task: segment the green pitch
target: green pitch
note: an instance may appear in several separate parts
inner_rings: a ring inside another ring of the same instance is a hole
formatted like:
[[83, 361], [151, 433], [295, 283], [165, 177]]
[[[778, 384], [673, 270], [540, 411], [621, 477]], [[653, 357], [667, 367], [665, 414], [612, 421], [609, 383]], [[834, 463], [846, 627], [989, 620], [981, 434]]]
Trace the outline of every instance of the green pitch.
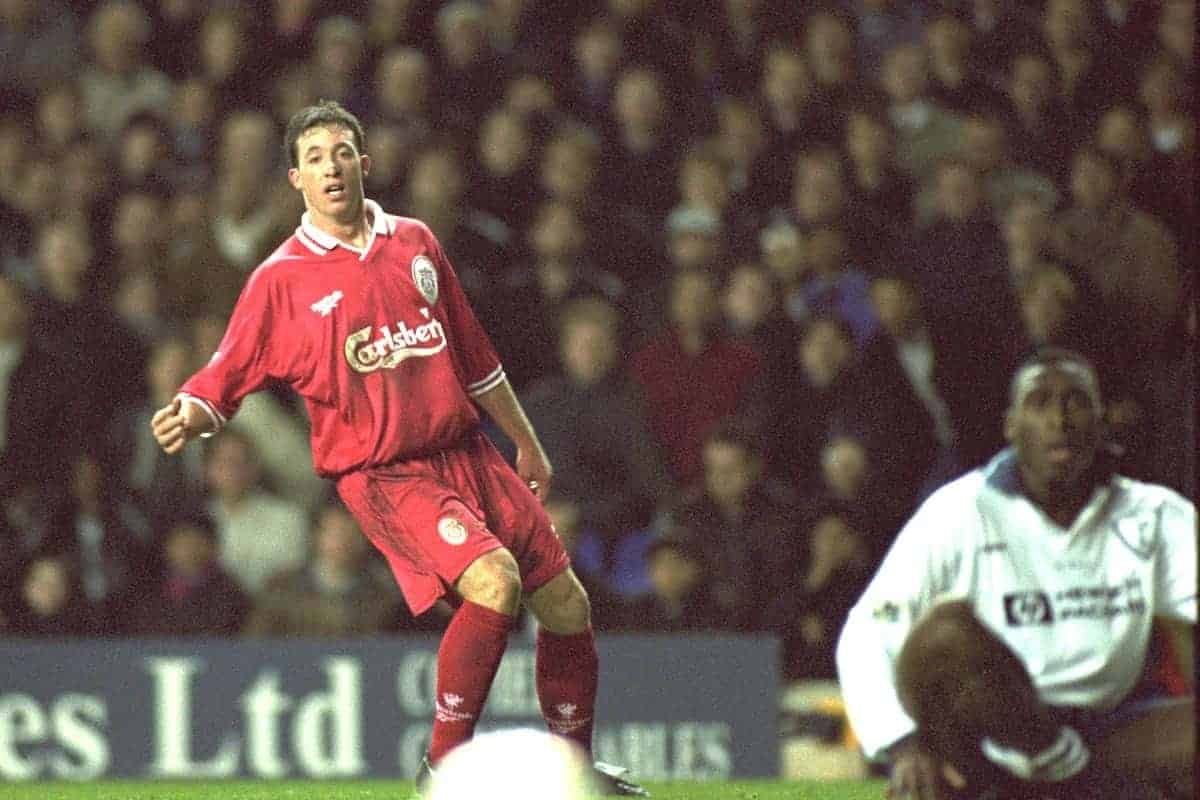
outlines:
[[[0, 800], [408, 800], [412, 791], [410, 783], [381, 781], [373, 782], [130, 782], [109, 781], [88, 784], [60, 783], [0, 784]], [[834, 782], [828, 783], [760, 781], [749, 782], [675, 783], [648, 784], [653, 800], [810, 800], [879, 800], [884, 796], [883, 782]]]

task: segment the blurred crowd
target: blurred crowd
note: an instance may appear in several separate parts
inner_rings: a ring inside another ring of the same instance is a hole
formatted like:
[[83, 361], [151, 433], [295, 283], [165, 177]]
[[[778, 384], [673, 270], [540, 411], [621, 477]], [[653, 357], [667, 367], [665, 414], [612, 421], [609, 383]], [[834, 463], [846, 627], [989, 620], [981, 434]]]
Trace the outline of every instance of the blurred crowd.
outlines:
[[159, 453], [147, 420], [213, 351], [246, 275], [297, 227], [303, 203], [286, 181], [281, 129], [291, 114], [321, 97], [338, 100], [362, 119], [372, 163], [366, 193], [389, 211], [426, 220], [444, 245], [557, 469], [550, 510], [592, 595], [598, 630], [769, 631], [782, 637], [787, 677], [829, 677], [840, 620], [907, 515], [927, 493], [1000, 450], [1008, 379], [1019, 358], [1043, 343], [1073, 347], [1095, 359], [1104, 380], [1112, 442], [1127, 475], [1165, 483], [1194, 498], [1195, 150], [1193, 0], [597, 0], [588, 4], [542, 0], [0, 1], [0, 502], [0, 635], [355, 635], [438, 628], [444, 617], [411, 618], [353, 521], [311, 469], [304, 409], [282, 388], [252, 396], [226, 432], [173, 458]]

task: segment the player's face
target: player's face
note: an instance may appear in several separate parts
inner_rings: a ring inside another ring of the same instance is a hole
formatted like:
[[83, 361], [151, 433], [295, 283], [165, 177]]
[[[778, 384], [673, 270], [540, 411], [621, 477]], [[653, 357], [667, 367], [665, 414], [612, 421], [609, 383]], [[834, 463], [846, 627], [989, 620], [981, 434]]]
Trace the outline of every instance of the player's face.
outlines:
[[337, 125], [313, 127], [302, 133], [297, 142], [298, 166], [289, 170], [289, 182], [302, 194], [307, 208], [318, 226], [323, 221], [341, 224], [351, 223], [361, 215], [363, 204], [363, 179], [370, 167], [370, 158], [358, 152], [352, 132], [347, 128]]
[[1051, 489], [1074, 486], [1093, 464], [1101, 437], [1101, 419], [1098, 409], [1079, 379], [1062, 370], [1048, 369], [1010, 412], [1006, 424], [1006, 436], [1015, 449], [1026, 480], [1031, 482], [1034, 489]]

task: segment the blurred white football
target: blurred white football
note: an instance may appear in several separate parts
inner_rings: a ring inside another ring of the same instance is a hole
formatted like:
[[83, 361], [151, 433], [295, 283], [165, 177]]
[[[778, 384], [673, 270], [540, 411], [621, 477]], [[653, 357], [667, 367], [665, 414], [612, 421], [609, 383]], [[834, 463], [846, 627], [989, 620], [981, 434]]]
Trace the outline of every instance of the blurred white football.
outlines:
[[506, 729], [479, 735], [454, 749], [438, 764], [429, 788], [428, 800], [583, 800], [597, 795], [590, 764], [581, 748], [568, 740], [537, 729]]

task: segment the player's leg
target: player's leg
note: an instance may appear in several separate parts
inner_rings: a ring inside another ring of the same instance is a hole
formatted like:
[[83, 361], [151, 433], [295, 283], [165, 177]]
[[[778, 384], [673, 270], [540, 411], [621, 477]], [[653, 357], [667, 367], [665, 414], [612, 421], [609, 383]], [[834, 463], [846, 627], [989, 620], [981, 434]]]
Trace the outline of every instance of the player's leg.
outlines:
[[1191, 796], [1195, 769], [1195, 697], [1165, 699], [1148, 703], [1127, 722], [1116, 727], [1093, 748], [1093, 757], [1115, 771], [1155, 783], [1173, 792], [1175, 796]]
[[453, 585], [463, 601], [444, 632], [438, 651], [436, 684], [435, 713], [429, 756], [435, 764], [452, 749], [472, 736], [506, 647], [521, 596], [521, 582], [517, 564], [511, 553], [501, 547], [482, 555], [470, 564]]
[[587, 595], [573, 572], [568, 568], [531, 593], [526, 600], [526, 605], [539, 622], [536, 645], [536, 689], [543, 715], [550, 730], [573, 740], [587, 752], [591, 752], [595, 699], [597, 690], [599, 662], [590, 621], [590, 608]]
[[[1049, 708], [1040, 702], [1026, 669], [1012, 650], [981, 623], [968, 603], [955, 601], [938, 604], [917, 624], [904, 644], [897, 663], [897, 683], [903, 705], [916, 722], [921, 740], [934, 754], [946, 760], [976, 788], [998, 778], [994, 752], [1012, 754], [1014, 759], [1054, 761], [1039, 772], [1042, 781], [1049, 776], [1062, 781], [1080, 772], [1086, 760], [1086, 750], [1078, 736], [1066, 733]], [[981, 746], [986, 740], [993, 745], [986, 759]], [[1003, 773], [1013, 774], [1013, 764], [1005, 763]]]

